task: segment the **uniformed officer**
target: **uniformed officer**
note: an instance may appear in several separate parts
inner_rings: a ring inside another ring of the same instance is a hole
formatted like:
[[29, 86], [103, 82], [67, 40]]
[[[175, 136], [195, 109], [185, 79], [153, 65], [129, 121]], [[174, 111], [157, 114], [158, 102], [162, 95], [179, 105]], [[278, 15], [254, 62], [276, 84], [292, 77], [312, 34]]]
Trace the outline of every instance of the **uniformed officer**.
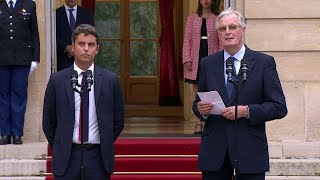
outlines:
[[36, 10], [36, 4], [31, 0], [0, 0], [0, 124], [1, 132], [0, 145], [11, 144], [23, 144], [21, 137], [23, 136], [24, 118], [27, 100], [28, 76], [33, 70], [35, 70], [40, 60], [40, 46]]

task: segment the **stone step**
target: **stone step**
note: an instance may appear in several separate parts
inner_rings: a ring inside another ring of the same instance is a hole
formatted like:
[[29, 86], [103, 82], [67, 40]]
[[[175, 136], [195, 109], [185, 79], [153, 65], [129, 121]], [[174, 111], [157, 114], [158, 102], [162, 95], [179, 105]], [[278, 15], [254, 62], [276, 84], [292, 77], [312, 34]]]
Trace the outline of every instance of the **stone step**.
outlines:
[[28, 142], [21, 145], [14, 145], [10, 144], [8, 145], [4, 145], [0, 146], [0, 160], [3, 159], [35, 159], [35, 158], [44, 154], [47, 154], [47, 142]]
[[266, 176], [266, 180], [320, 180], [320, 176]]
[[45, 177], [30, 176], [18, 177], [1, 177], [0, 175], [0, 180], [45, 180]]
[[[320, 176], [320, 159], [271, 159], [271, 168], [267, 175], [274, 176], [284, 175], [285, 176]], [[24, 160], [9, 159], [0, 160], [0, 176], [32, 176], [41, 171], [46, 172], [46, 160], [34, 160], [30, 159]]]
[[[320, 180], [320, 176], [266, 176], [266, 180]], [[3, 180], [45, 180], [45, 177], [27, 176], [29, 177], [1, 177], [0, 175], [0, 179]]]
[[[287, 158], [285, 159], [294, 158], [320, 158], [320, 142], [277, 142], [269, 141], [269, 153], [271, 159], [280, 159]], [[47, 153], [47, 142], [26, 142], [21, 145], [10, 145], [0, 146], [0, 159], [33, 159]]]
[[[303, 176], [308, 180], [316, 177], [316, 180], [320, 175], [320, 143], [309, 143], [289, 142], [285, 143], [269, 142], [271, 169], [267, 174], [271, 178], [275, 178], [275, 180], [280, 180], [284, 179], [293, 180], [303, 180]], [[20, 176], [11, 178], [23, 178], [23, 176], [32, 176], [41, 171], [46, 172], [46, 160], [35, 160], [33, 159], [47, 153], [47, 142], [27, 142], [22, 145], [10, 145], [0, 146], [0, 176]]]
[[37, 160], [27, 159], [23, 160], [11, 159], [3, 159], [5, 160], [0, 160], [0, 176], [30, 176], [35, 175], [35, 174], [40, 172], [41, 171], [46, 172], [46, 160]]

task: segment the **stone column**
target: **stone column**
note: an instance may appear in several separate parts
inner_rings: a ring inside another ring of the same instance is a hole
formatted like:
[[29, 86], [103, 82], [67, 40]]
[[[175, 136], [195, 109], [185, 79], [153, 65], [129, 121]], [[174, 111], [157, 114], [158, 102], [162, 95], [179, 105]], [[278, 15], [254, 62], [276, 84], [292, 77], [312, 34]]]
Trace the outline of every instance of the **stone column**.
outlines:
[[[194, 101], [194, 97], [192, 87], [190, 84], [186, 83], [184, 83], [184, 119], [188, 121], [194, 121], [195, 123], [195, 117], [192, 111], [192, 102]], [[199, 0], [189, 0], [184, 2], [184, 13], [183, 11], [184, 19], [184, 26], [187, 18], [187, 16], [188, 16], [194, 12], [196, 12], [198, 1]]]
[[49, 1], [38, 0], [34, 2], [36, 2], [37, 6], [37, 10], [38, 26], [40, 38], [40, 62], [37, 69], [29, 76], [28, 99], [26, 112], [25, 115], [24, 133], [23, 140], [26, 141], [38, 142], [39, 141], [45, 141], [45, 139], [42, 130], [42, 113], [43, 101], [44, 93], [49, 75], [51, 74], [50, 71], [51, 61], [47, 57], [46, 51], [47, 47], [46, 42], [47, 42], [46, 37], [46, 5]]

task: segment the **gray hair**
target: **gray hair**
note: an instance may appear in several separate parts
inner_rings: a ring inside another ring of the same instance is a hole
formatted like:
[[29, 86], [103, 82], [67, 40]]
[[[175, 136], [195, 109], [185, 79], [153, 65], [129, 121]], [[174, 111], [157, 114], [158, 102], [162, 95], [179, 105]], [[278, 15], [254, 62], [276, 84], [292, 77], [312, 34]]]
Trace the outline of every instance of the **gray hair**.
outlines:
[[215, 26], [217, 30], [219, 27], [219, 22], [222, 17], [233, 14], [236, 14], [238, 18], [238, 22], [241, 27], [244, 28], [246, 27], [246, 23], [244, 18], [242, 14], [239, 12], [234, 10], [228, 9], [229, 10], [225, 10], [221, 12], [218, 16], [216, 20], [216, 22]]
[[80, 34], [84, 34], [85, 36], [90, 35], [92, 35], [96, 37], [96, 41], [97, 45], [99, 45], [99, 41], [100, 41], [98, 34], [95, 27], [91, 25], [87, 24], [82, 24], [78, 26], [77, 26], [73, 32], [72, 35], [72, 41], [74, 44], [77, 38]]

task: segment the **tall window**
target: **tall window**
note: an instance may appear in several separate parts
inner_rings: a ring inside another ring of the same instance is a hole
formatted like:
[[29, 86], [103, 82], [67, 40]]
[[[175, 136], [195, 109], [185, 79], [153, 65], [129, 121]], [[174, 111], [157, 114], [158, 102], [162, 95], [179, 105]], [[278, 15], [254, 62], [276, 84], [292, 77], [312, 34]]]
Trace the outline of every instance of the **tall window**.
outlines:
[[158, 43], [157, 20], [158, 5], [157, 0], [97, 0], [96, 5], [95, 18], [97, 29], [102, 40], [100, 51], [97, 58], [96, 63], [104, 67], [121, 75], [121, 69], [124, 68], [130, 71], [129, 76], [157, 76]]
[[95, 19], [97, 31], [101, 37], [100, 51], [96, 59], [96, 64], [117, 73], [119, 77], [125, 96], [125, 102], [128, 104], [157, 103], [158, 89], [158, 72], [159, 52], [158, 33], [159, 25], [158, 0], [96, 0]]

